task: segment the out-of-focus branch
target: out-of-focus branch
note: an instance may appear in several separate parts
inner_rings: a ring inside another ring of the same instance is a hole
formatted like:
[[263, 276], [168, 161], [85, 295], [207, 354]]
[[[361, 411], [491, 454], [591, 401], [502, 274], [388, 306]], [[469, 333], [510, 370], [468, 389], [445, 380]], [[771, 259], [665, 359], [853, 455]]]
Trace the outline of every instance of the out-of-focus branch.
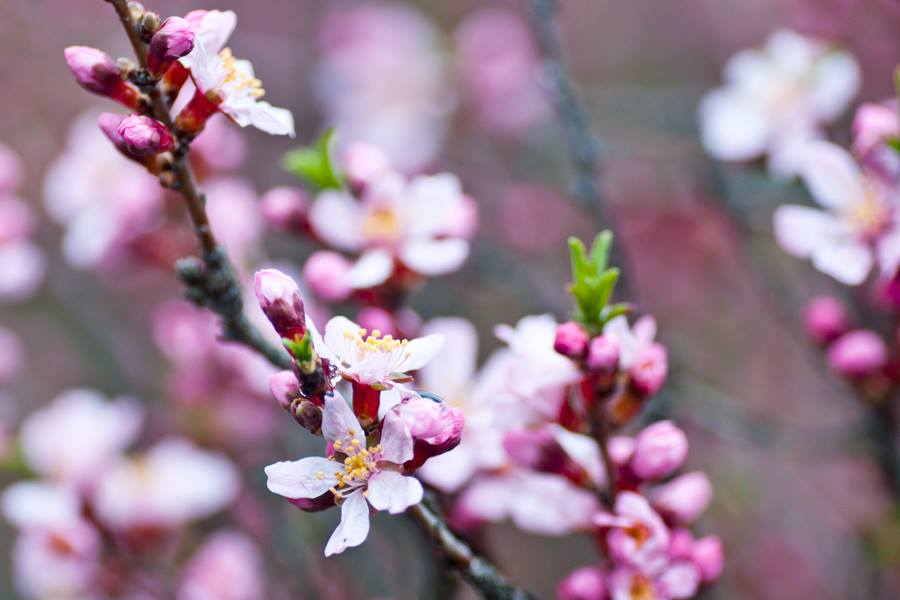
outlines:
[[427, 499], [421, 503], [410, 508], [408, 512], [423, 531], [442, 551], [448, 564], [464, 578], [488, 600], [528, 600], [534, 598], [530, 593], [515, 586], [504, 577], [495, 566], [474, 552], [471, 547], [452, 532], [433, 506]]
[[290, 368], [290, 359], [286, 353], [268, 342], [243, 314], [243, 303], [240, 284], [224, 250], [219, 245], [211, 229], [205, 206], [205, 196], [198, 187], [188, 160], [190, 140], [178, 135], [172, 121], [171, 115], [157, 83], [149, 75], [147, 68], [147, 46], [141, 37], [126, 0], [107, 0], [112, 4], [129, 38], [140, 68], [136, 83], [151, 99], [151, 115], [166, 126], [177, 143], [171, 168], [175, 178], [175, 188], [184, 199], [200, 249], [200, 259], [193, 257], [178, 262], [177, 269], [180, 277], [188, 289], [186, 295], [190, 300], [211, 310], [220, 317], [224, 338], [251, 347], [280, 368]]

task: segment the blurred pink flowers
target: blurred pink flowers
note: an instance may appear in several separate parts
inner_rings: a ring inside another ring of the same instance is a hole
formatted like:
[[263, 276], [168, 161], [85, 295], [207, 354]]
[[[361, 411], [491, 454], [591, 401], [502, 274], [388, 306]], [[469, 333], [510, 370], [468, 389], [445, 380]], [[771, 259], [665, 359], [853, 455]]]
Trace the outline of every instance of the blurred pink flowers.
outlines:
[[34, 292], [42, 280], [46, 269], [46, 261], [43, 253], [30, 239], [36, 226], [35, 217], [31, 208], [22, 200], [16, 197], [14, 193], [22, 178], [22, 165], [17, 155], [7, 146], [0, 144], [0, 301], [16, 301], [23, 300]]

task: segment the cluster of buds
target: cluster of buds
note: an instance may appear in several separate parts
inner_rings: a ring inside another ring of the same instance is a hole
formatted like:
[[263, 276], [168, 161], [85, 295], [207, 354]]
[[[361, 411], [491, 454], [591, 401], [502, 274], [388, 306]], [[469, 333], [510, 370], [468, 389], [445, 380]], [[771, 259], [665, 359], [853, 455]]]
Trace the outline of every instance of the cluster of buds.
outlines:
[[415, 392], [403, 385], [413, 381], [409, 373], [422, 367], [439, 351], [444, 339], [437, 334], [411, 340], [399, 339], [376, 330], [369, 331], [341, 316], [328, 321], [322, 336], [306, 316], [303, 301], [295, 281], [280, 272], [272, 269], [256, 272], [255, 288], [259, 304], [291, 356], [294, 368], [273, 375], [270, 384], [275, 399], [307, 430], [326, 439], [326, 458], [310, 457], [298, 461], [277, 463], [266, 468], [270, 490], [287, 498], [298, 507], [310, 511], [341, 505], [341, 523], [326, 546], [326, 556], [362, 543], [367, 535], [369, 508], [397, 513], [422, 500], [422, 485], [410, 475], [432, 457], [448, 452], [460, 443], [464, 421], [462, 413], [431, 394]]
[[232, 11], [193, 11], [185, 17], [172, 16], [164, 19], [131, 1], [128, 22], [138, 40], [138, 65], [127, 59], [113, 60], [107, 53], [95, 48], [76, 45], [65, 49], [65, 59], [77, 82], [89, 92], [112, 99], [133, 112], [127, 116], [105, 113], [99, 118], [99, 126], [121, 153], [145, 166], [153, 175], [161, 175], [168, 170], [173, 152], [183, 140], [186, 144], [202, 131], [209, 118], [221, 112], [240, 126], [252, 125], [269, 133], [293, 135], [293, 118], [287, 110], [276, 108], [260, 100], [264, 92], [248, 61], [236, 60], [224, 45], [237, 23]]

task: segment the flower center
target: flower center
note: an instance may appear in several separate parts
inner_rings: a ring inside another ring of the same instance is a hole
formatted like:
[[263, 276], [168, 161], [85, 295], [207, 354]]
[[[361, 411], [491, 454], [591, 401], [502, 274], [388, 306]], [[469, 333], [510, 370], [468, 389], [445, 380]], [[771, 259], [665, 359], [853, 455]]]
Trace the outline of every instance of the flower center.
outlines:
[[641, 523], [637, 523], [637, 524], [623, 528], [623, 530], [635, 543], [639, 549], [650, 537], [651, 533], [648, 527]]
[[863, 198], [846, 211], [844, 217], [848, 225], [860, 236], [869, 238], [874, 237], [881, 233], [889, 222], [891, 214], [890, 207], [879, 196], [874, 190], [867, 188]]
[[390, 334], [382, 336], [380, 330], [374, 329], [368, 336], [366, 328], [359, 328], [356, 333], [349, 331], [344, 332], [344, 336], [355, 343], [355, 347], [359, 356], [364, 357], [369, 355], [381, 353], [386, 354], [391, 353], [399, 349], [403, 349], [410, 343], [405, 339], [395, 339]]
[[654, 600], [655, 596], [652, 583], [646, 575], [641, 574], [637, 574], [632, 577], [630, 589], [631, 600]]
[[[342, 499], [347, 488], [355, 488], [364, 484], [377, 468], [377, 463], [382, 449], [380, 445], [364, 448], [358, 439], [353, 439], [346, 447], [339, 439], [332, 443], [335, 452], [340, 452], [346, 456], [343, 461], [344, 469], [335, 474], [336, 485], [330, 489], [336, 499]], [[324, 480], [324, 472], [318, 472], [316, 477]], [[334, 455], [328, 458], [334, 459]]]
[[378, 207], [367, 214], [362, 224], [362, 231], [365, 237], [373, 240], [384, 241], [391, 241], [398, 237], [400, 230], [400, 220], [396, 212], [391, 207]]
[[219, 54], [225, 74], [222, 80], [222, 85], [228, 85], [237, 90], [246, 91], [247, 94], [256, 99], [260, 99], [265, 95], [265, 91], [262, 86], [262, 82], [257, 78], [249, 76], [238, 68], [237, 61], [234, 57], [230, 48], [222, 48]]

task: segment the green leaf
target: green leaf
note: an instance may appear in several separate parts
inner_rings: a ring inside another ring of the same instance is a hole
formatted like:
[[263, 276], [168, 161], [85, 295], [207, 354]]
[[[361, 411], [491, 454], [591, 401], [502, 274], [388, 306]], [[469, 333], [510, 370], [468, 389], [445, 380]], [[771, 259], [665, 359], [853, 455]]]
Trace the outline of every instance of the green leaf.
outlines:
[[595, 273], [599, 274], [605, 270], [607, 266], [613, 239], [612, 231], [606, 230], [596, 236], [594, 243], [591, 250], [590, 260]]
[[634, 309], [633, 305], [626, 303], [619, 303], [604, 307], [600, 315], [600, 319], [603, 325], [618, 316], [630, 314]]
[[283, 156], [281, 162], [282, 168], [302, 179], [318, 190], [331, 189], [340, 189], [343, 185], [340, 175], [331, 158], [331, 146], [335, 131], [334, 128], [329, 128], [319, 139], [313, 147], [302, 148], [290, 151]]
[[584, 245], [582, 241], [575, 237], [571, 237], [567, 240], [570, 252], [570, 258], [573, 282], [576, 283], [581, 280], [587, 271], [588, 263], [587, 253]]
[[315, 356], [311, 338], [308, 331], [302, 337], [298, 336], [294, 339], [283, 338], [282, 341], [284, 346], [292, 356], [299, 363], [309, 362], [314, 360]]
[[896, 152], [900, 153], [900, 138], [896, 137], [891, 137], [886, 140], [886, 144], [890, 147]]

